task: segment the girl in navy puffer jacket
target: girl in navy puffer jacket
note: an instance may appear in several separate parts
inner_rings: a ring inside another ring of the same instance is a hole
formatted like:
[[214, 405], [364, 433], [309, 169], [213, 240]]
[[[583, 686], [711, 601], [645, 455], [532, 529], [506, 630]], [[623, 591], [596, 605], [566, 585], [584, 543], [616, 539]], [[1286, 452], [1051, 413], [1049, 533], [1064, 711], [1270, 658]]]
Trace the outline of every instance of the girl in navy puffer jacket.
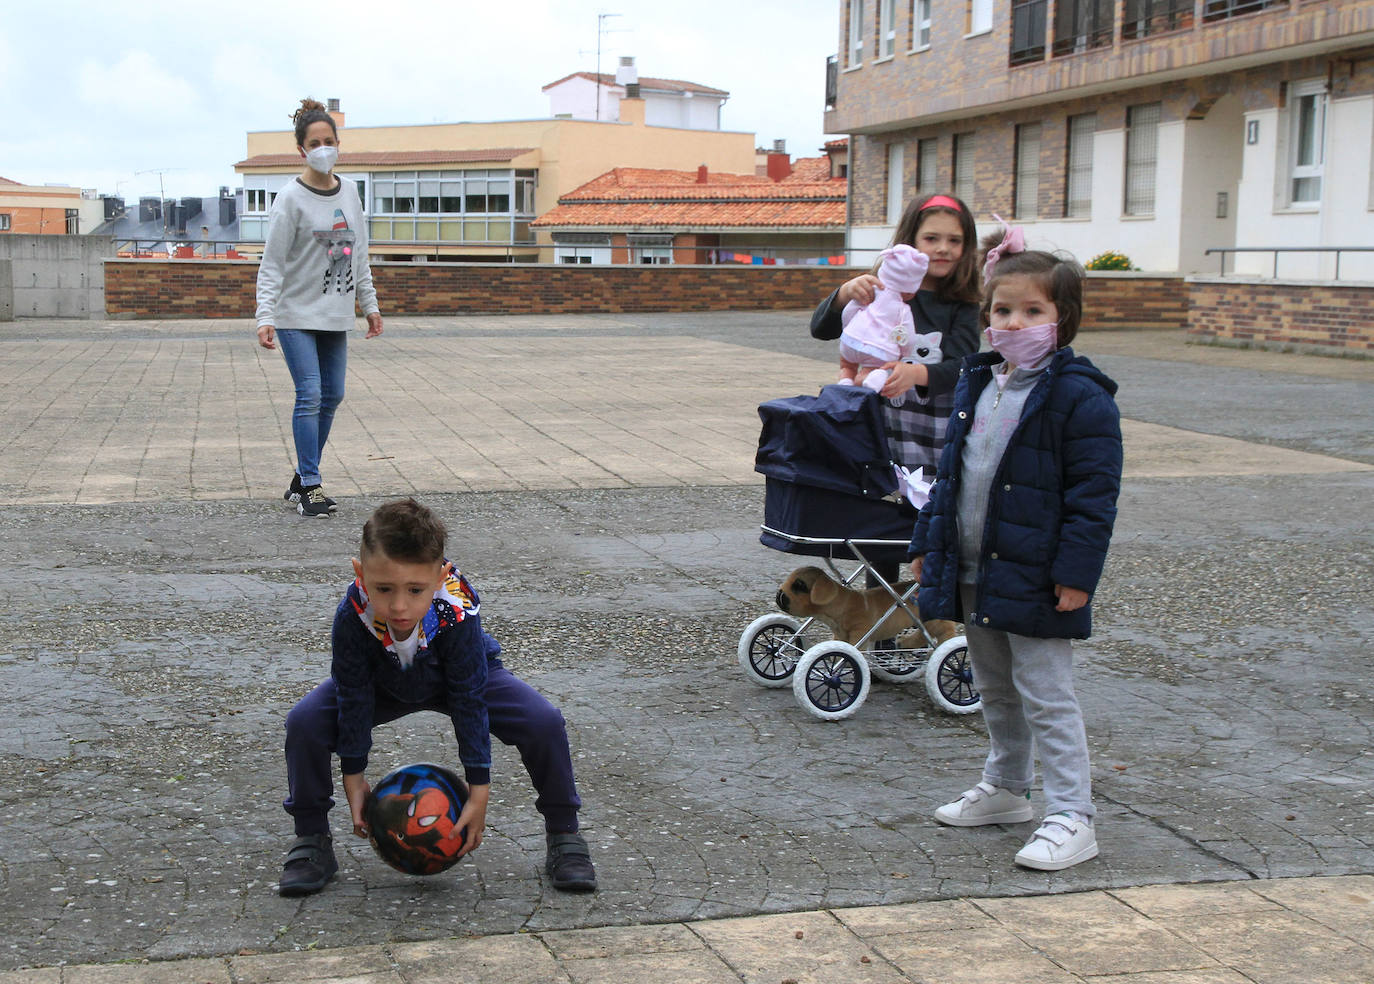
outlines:
[[1083, 272], [1076, 262], [1040, 251], [1019, 251], [1019, 230], [1009, 230], [989, 253], [984, 317], [992, 353], [967, 357], [956, 388], [953, 414], [931, 499], [920, 515], [910, 549], [923, 617], [963, 619], [991, 746], [980, 783], [934, 814], [941, 823], [958, 826], [1025, 822], [1035, 815], [1029, 799], [1037, 747], [1043, 772], [1046, 819], [1015, 858], [1017, 864], [1042, 870], [1060, 870], [1097, 856], [1086, 733], [1072, 683], [1072, 639], [1090, 635], [1090, 600], [1102, 572], [1115, 517], [1122, 456], [1116, 384], [1068, 347], [1081, 321]]

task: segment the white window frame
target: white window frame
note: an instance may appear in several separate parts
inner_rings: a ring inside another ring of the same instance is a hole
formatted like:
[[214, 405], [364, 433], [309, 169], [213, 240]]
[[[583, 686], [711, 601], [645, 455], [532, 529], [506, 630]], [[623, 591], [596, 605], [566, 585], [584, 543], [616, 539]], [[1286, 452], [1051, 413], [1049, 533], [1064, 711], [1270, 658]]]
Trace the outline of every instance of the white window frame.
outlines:
[[1040, 122], [1016, 125], [1015, 164], [1014, 213], [1017, 218], [1022, 220], [1039, 218], [1039, 177], [1042, 140], [1042, 127]]
[[0, 231], [8, 232], [12, 229], [12, 213], [0, 213]]
[[952, 186], [956, 196], [966, 202], [975, 200], [976, 174], [974, 163], [976, 144], [976, 131], [969, 131], [954, 134], [953, 175]]
[[968, 37], [991, 32], [993, 21], [993, 0], [970, 0], [969, 17], [969, 26]]
[[[1287, 100], [1289, 120], [1286, 201], [1289, 206], [1299, 208], [1320, 206], [1324, 185], [1323, 179], [1329, 98], [1325, 81], [1320, 79], [1290, 83]], [[1306, 164], [1298, 163], [1304, 148], [1300, 146], [1303, 123], [1303, 103], [1309, 99], [1314, 110], [1315, 142], [1311, 148], [1316, 159]], [[1315, 198], [1297, 197], [1298, 182], [1316, 180], [1317, 194]]]
[[878, 20], [879, 56], [883, 58], [890, 58], [894, 56], [896, 47], [895, 36], [895, 0], [878, 0]]
[[904, 145], [900, 143], [890, 143], [887, 149], [887, 158], [886, 221], [894, 226], [899, 220], [904, 206]]
[[[1152, 217], [1155, 213], [1158, 187], [1157, 183], [1159, 130], [1162, 120], [1162, 103], [1156, 102], [1126, 107], [1126, 142], [1123, 181], [1122, 215], [1133, 217]], [[1148, 176], [1148, 202], [1141, 190], [1147, 183], [1144, 179]], [[1132, 187], [1136, 187], [1136, 198], [1132, 198]]]
[[863, 61], [864, 37], [864, 0], [849, 0], [850, 4], [849, 10], [848, 41], [848, 62], [847, 67], [852, 68], [862, 65]]
[[938, 182], [938, 138], [934, 137], [919, 139], [916, 145], [917, 161], [916, 190], [918, 194], [925, 195], [935, 193]]
[[1066, 152], [1064, 218], [1091, 218], [1092, 206], [1092, 184], [1094, 141], [1096, 132], [1097, 116], [1095, 112], [1089, 112], [1068, 117], [1068, 138]]
[[923, 51], [929, 49], [930, 45], [932, 6], [933, 0], [912, 0], [910, 13], [912, 26], [912, 51]]

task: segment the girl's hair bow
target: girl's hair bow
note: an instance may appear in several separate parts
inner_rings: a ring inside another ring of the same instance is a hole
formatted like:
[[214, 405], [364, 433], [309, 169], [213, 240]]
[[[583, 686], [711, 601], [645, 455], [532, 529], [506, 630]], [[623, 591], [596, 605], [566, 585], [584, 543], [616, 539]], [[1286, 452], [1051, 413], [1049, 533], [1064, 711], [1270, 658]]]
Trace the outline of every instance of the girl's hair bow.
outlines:
[[994, 212], [993, 217], [1004, 227], [1001, 242], [989, 249], [986, 255], [982, 273], [985, 282], [990, 279], [997, 264], [1003, 256], [1024, 252], [1026, 248], [1024, 231], [1022, 227], [1011, 225]]

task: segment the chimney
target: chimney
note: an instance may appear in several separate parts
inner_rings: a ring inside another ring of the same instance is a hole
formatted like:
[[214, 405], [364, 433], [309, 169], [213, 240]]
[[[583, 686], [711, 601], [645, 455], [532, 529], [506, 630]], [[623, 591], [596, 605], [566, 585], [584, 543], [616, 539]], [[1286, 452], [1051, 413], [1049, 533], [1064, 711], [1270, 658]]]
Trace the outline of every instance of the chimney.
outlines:
[[789, 176], [792, 172], [790, 157], [785, 151], [781, 152], [774, 151], [767, 154], [767, 176], [774, 181], [780, 181]]
[[340, 100], [337, 98], [327, 98], [327, 110], [329, 115], [333, 120], [337, 128], [343, 128], [345, 124], [345, 115], [340, 108]]
[[641, 98], [627, 96], [619, 101], [619, 122], [640, 126], [645, 125], [645, 103]]
[[708, 168], [706, 164], [700, 164], [697, 170], [697, 176], [696, 183], [700, 184], [704, 184], [708, 183]]

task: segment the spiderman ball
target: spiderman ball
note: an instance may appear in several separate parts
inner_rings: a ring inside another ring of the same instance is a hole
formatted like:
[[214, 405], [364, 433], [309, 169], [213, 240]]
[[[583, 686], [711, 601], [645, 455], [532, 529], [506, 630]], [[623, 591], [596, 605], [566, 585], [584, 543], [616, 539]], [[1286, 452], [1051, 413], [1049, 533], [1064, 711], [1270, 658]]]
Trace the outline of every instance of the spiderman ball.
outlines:
[[465, 841], [464, 833], [453, 834], [468, 792], [465, 783], [454, 773], [443, 766], [427, 763], [418, 763], [404, 766], [388, 774], [375, 785], [365, 807], [365, 815], [370, 841], [376, 854], [392, 868], [409, 875], [434, 875], [455, 864]]

